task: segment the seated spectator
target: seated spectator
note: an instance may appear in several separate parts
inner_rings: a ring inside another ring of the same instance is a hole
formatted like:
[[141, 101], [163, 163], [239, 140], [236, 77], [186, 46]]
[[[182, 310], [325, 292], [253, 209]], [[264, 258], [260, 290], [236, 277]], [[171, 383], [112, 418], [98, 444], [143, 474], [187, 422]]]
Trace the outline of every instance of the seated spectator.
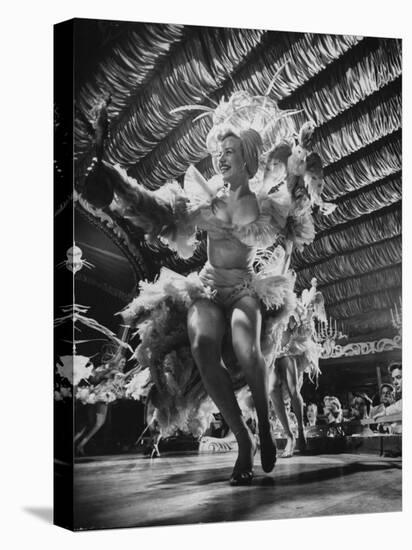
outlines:
[[351, 415], [347, 421], [348, 425], [346, 427], [345, 431], [347, 435], [358, 435], [367, 436], [374, 434], [368, 425], [362, 425], [360, 421], [370, 418], [370, 413], [372, 401], [363, 391], [355, 395], [351, 403]]
[[402, 363], [391, 363], [388, 368], [388, 370], [392, 379], [392, 383], [395, 390], [395, 402], [402, 399]]
[[381, 385], [379, 395], [379, 403], [372, 407], [370, 414], [371, 418], [374, 418], [379, 415], [385, 414], [385, 409], [394, 403], [394, 388], [391, 384], [385, 383]]
[[318, 408], [315, 403], [308, 403], [306, 410], [306, 414], [308, 422], [307, 422], [305, 431], [307, 438], [318, 437], [322, 437], [323, 433], [322, 427], [317, 425], [317, 420]]
[[307, 405], [306, 412], [307, 419], [308, 421], [307, 426], [310, 427], [316, 426], [317, 422], [317, 418], [318, 408], [316, 404], [314, 403], [310, 403]]
[[340, 436], [344, 435], [342, 429], [341, 424], [343, 420], [343, 413], [341, 404], [338, 398], [333, 396], [325, 396], [323, 400], [324, 404], [324, 413], [328, 425], [327, 436], [332, 437]]
[[325, 396], [323, 400], [324, 406], [324, 414], [326, 417], [328, 424], [338, 424], [342, 422], [343, 418], [342, 406], [338, 398], [333, 396]]
[[[395, 401], [383, 409], [377, 412], [373, 418], [377, 421], [385, 416], [390, 415], [398, 414], [402, 413], [402, 367], [401, 363], [391, 363], [388, 368], [390, 374], [392, 379], [393, 386], [395, 390]], [[394, 434], [402, 434], [402, 427], [400, 422], [395, 422], [390, 425], [390, 432]]]
[[351, 415], [348, 421], [357, 421], [369, 418], [370, 416], [371, 405], [372, 401], [364, 392], [360, 392], [355, 394], [353, 399], [351, 403]]

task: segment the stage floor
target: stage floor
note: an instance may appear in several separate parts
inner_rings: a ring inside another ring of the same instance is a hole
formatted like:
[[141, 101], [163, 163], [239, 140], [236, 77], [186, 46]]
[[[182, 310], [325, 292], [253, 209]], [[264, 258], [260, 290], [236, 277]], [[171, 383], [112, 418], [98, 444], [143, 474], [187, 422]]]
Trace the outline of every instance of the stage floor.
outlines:
[[228, 481], [236, 456], [234, 452], [220, 454], [181, 453], [177, 455], [164, 455], [160, 458], [152, 459], [136, 455], [93, 457], [78, 460], [75, 465], [75, 524], [77, 529], [96, 529], [122, 527], [168, 525], [231, 521], [265, 520], [334, 515], [401, 511], [402, 459], [382, 458], [377, 456], [348, 454], [311, 456], [297, 456], [287, 459], [279, 459], [274, 471], [268, 476], [261, 471], [258, 454], [255, 459], [255, 478], [251, 487], [230, 487]]

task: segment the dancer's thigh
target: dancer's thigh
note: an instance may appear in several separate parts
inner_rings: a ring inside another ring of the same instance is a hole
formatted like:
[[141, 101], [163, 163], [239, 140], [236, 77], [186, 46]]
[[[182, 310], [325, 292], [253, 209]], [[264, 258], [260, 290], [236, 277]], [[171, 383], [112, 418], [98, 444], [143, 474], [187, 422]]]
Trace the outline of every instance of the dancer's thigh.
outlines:
[[108, 410], [108, 404], [103, 402], [98, 402], [96, 405], [96, 422], [99, 423], [104, 423], [106, 419]]
[[220, 348], [225, 329], [226, 322], [224, 314], [220, 307], [209, 300], [205, 300], [201, 299], [192, 304], [188, 312], [188, 333], [192, 348], [201, 344], [214, 346]]
[[284, 357], [284, 366], [287, 383], [290, 393], [292, 394], [299, 390], [299, 379], [296, 361], [294, 357]]
[[251, 296], [244, 296], [234, 304], [231, 319], [232, 341], [235, 353], [239, 359], [244, 356], [248, 356], [252, 354], [260, 354], [260, 336], [262, 320], [260, 302], [255, 298]]

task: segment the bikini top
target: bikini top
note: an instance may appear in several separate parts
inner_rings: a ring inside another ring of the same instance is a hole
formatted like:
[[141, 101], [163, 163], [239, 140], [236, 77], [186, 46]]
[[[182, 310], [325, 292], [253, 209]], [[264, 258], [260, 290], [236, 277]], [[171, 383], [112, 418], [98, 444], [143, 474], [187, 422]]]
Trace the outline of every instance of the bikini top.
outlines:
[[229, 191], [220, 197], [218, 195], [213, 211], [216, 217], [226, 223], [231, 224], [234, 226], [243, 226], [254, 222], [260, 215], [256, 194], [251, 193], [238, 198], [238, 192]]
[[211, 238], [224, 238], [235, 239], [248, 246], [266, 248], [273, 244], [279, 234], [285, 226], [289, 210], [289, 205], [280, 203], [267, 196], [257, 195], [253, 193], [237, 198], [235, 193], [216, 194], [207, 204], [202, 206], [196, 219], [197, 228], [207, 231]]
[[236, 237], [236, 229], [243, 227], [255, 222], [259, 217], [260, 213], [256, 196], [257, 195], [251, 194], [238, 198], [236, 192], [223, 190], [213, 198], [211, 202], [200, 209], [200, 213], [196, 224], [199, 229], [206, 230], [211, 238], [221, 239], [222, 238], [239, 240]]

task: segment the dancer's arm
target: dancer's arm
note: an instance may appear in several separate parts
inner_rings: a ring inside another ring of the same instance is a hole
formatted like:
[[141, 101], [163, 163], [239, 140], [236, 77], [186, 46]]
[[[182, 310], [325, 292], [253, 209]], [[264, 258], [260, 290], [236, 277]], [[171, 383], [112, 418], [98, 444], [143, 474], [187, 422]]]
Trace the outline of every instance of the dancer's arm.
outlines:
[[110, 176], [116, 196], [110, 207], [114, 211], [134, 225], [143, 229], [149, 240], [158, 237], [181, 257], [187, 258], [192, 255], [197, 245], [196, 236], [196, 224], [200, 214], [200, 209], [191, 209], [187, 198], [184, 192], [177, 182], [168, 183], [158, 190], [152, 191], [146, 188], [127, 175], [126, 171], [119, 166], [113, 166], [105, 162], [104, 165]]

